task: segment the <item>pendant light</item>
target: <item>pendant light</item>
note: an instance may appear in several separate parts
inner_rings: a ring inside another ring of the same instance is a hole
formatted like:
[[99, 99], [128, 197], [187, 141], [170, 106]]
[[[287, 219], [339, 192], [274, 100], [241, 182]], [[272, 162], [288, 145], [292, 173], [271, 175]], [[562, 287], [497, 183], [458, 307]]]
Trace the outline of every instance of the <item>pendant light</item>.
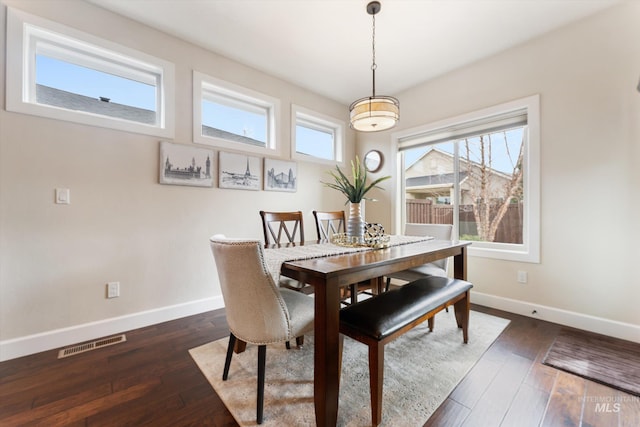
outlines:
[[377, 66], [375, 59], [375, 15], [381, 10], [381, 4], [377, 1], [373, 1], [368, 4], [366, 9], [368, 14], [372, 15], [373, 24], [372, 37], [372, 64], [371, 68], [372, 72], [372, 96], [359, 99], [353, 102], [349, 107], [350, 113], [350, 127], [358, 131], [367, 132], [371, 132], [387, 130], [393, 128], [399, 119], [399, 102], [395, 97], [376, 95], [375, 86], [375, 74]]

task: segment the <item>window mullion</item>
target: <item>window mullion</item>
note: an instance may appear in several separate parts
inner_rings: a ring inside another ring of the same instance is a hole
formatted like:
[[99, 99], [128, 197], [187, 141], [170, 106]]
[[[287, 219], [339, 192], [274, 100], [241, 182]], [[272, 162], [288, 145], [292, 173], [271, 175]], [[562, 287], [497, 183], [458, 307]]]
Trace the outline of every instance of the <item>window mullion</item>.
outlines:
[[460, 176], [459, 141], [455, 141], [453, 144], [454, 177], [453, 180], [454, 197], [453, 206], [453, 236], [457, 236], [459, 238], [460, 235], [459, 230], [459, 216], [461, 201]]

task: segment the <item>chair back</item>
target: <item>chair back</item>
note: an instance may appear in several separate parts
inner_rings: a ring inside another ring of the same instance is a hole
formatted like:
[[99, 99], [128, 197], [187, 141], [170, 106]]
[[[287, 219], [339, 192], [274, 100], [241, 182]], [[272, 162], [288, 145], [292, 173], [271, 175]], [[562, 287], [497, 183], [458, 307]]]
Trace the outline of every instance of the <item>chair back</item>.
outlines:
[[228, 239], [223, 235], [215, 235], [210, 238], [210, 243], [216, 265], [226, 312], [227, 319], [230, 330], [236, 337], [246, 342], [259, 345], [290, 340], [290, 316], [282, 296], [266, 266], [262, 244], [259, 240]]
[[[405, 226], [405, 235], [416, 236], [431, 236], [439, 240], [451, 240], [452, 236], [453, 224], [430, 224], [408, 223]], [[446, 271], [448, 264], [448, 258], [446, 259], [441, 259], [433, 262], [432, 264]]]
[[[304, 232], [303, 215], [301, 211], [289, 212], [270, 212], [260, 211], [263, 225], [264, 240], [266, 245], [288, 243], [300, 243], [304, 242]], [[284, 241], [283, 237], [286, 237], [286, 241]]]
[[323, 240], [327, 241], [330, 240], [333, 234], [345, 232], [345, 215], [344, 211], [337, 211], [321, 212], [313, 210], [313, 214], [315, 219], [318, 240]]

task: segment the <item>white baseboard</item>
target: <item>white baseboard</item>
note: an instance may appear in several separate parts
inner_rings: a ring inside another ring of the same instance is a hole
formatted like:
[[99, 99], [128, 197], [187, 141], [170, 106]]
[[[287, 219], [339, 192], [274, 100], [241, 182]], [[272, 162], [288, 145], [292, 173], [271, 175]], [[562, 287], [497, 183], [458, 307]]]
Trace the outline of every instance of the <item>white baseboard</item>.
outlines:
[[223, 298], [219, 296], [151, 310], [74, 326], [3, 341], [0, 341], [0, 362], [32, 354], [120, 333], [155, 324], [209, 311], [224, 307]]
[[471, 292], [471, 302], [476, 304], [546, 321], [572, 327], [626, 340], [640, 343], [640, 325], [636, 325], [569, 311], [547, 306], [476, 292]]
[[[0, 362], [28, 355], [127, 331], [225, 307], [221, 297], [214, 297], [190, 302], [103, 320], [8, 340], [0, 341]], [[597, 317], [532, 303], [476, 292], [472, 292], [472, 303], [546, 321], [640, 343], [640, 326]]]

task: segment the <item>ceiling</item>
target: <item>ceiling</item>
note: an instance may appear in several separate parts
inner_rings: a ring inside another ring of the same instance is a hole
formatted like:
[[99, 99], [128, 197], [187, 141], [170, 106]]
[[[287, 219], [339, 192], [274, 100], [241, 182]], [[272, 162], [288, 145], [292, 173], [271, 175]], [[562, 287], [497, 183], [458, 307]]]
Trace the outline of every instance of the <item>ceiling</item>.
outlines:
[[[372, 18], [366, 11], [367, 0], [85, 0], [92, 3], [203, 47], [222, 55], [345, 104], [371, 94]], [[376, 16], [376, 92], [380, 95], [393, 95], [425, 81], [539, 36], [611, 6], [620, 0], [381, 0], [382, 9]]]

